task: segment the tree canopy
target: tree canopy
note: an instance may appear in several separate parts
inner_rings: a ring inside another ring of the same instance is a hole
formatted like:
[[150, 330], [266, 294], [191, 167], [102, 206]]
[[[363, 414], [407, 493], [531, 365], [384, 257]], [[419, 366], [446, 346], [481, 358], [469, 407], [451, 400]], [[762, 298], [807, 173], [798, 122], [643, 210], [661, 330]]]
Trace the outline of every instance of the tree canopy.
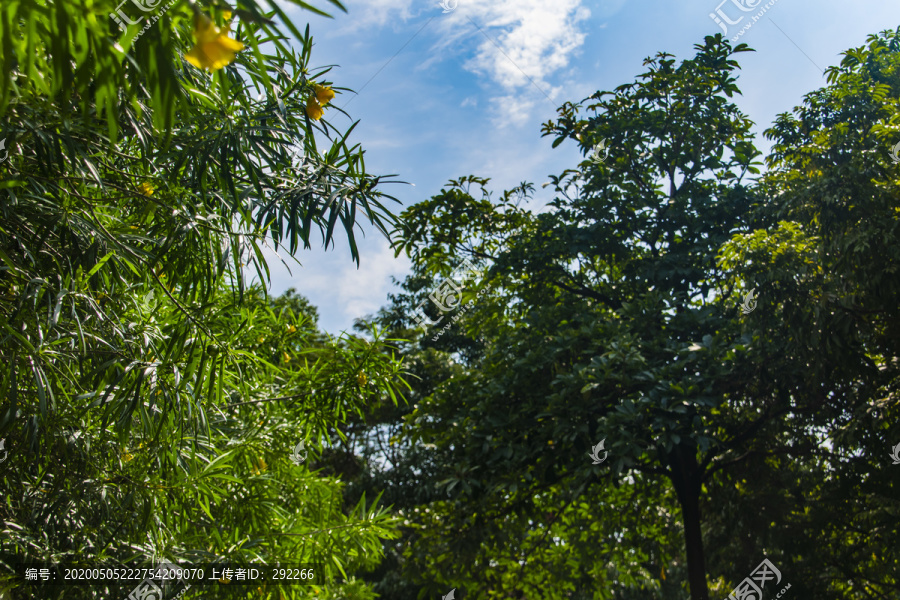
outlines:
[[[872, 37], [828, 72], [829, 84], [764, 132], [775, 144], [762, 173], [748, 118], [734, 105], [738, 54], [750, 49], [711, 35], [680, 63], [664, 52], [650, 59], [637, 81], [560, 107], [558, 119], [543, 128], [554, 144], [576, 141], [587, 159], [550, 180], [557, 196], [546, 211], [523, 208], [534, 187], [527, 182], [493, 200], [485, 177], [453, 179], [439, 194], [403, 211], [396, 248], [413, 260], [414, 271], [376, 321], [414, 338], [404, 351], [420, 377], [398, 441], [410, 455], [398, 461], [396, 479], [405, 480], [413, 470], [422, 492], [406, 503], [407, 543], [387, 544], [406, 579], [381, 580], [413, 598], [436, 592], [435, 581], [487, 598], [724, 598], [767, 557], [790, 582], [797, 597], [886, 598], [897, 592], [897, 554], [888, 549], [900, 497], [887, 455], [898, 432], [895, 259], [898, 206], [897, 176], [887, 151], [896, 135], [900, 30]], [[457, 312], [441, 313], [436, 302], [456, 265], [481, 260], [486, 276], [463, 286]], [[609, 460], [597, 466], [588, 455], [601, 440]], [[415, 310], [424, 305], [426, 332], [416, 328]], [[602, 143], [609, 151], [601, 161], [593, 150]]]

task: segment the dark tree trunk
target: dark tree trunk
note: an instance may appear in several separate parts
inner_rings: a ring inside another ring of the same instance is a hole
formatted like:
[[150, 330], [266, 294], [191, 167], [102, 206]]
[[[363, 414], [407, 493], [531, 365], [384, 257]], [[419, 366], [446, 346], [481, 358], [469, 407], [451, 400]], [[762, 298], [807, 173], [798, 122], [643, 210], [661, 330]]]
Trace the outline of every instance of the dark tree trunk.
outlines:
[[680, 444], [673, 448], [668, 457], [671, 478], [673, 482], [681, 508], [684, 527], [689, 586], [692, 600], [709, 600], [703, 543], [701, 529], [701, 518], [699, 501], [702, 487], [701, 476], [695, 448]]

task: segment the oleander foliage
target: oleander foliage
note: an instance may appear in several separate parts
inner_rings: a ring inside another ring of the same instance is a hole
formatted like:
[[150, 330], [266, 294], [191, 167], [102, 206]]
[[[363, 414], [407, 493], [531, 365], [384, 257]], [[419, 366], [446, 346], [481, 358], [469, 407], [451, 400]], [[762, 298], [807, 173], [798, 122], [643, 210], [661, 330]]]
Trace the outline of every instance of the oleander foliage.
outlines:
[[[343, 234], [357, 263], [356, 230], [366, 224], [386, 234], [395, 222], [379, 178], [366, 172], [362, 148], [349, 142], [353, 126], [341, 131], [328, 120], [340, 110], [329, 106], [321, 120], [311, 120], [304, 108], [318, 86], [331, 86], [327, 68], [314, 67], [309, 29], [300, 32], [279, 2], [135, 2], [118, 5], [108, 0], [16, 0], [0, 5], [0, 135], [8, 155], [0, 166], [0, 435], [9, 454], [0, 467], [0, 586], [16, 597], [107, 598], [116, 590], [107, 586], [24, 589], [6, 577], [13, 562], [46, 561], [91, 565], [151, 565], [161, 561], [197, 564], [221, 560], [316, 566], [316, 585], [232, 590], [233, 597], [286, 598], [320, 597], [372, 598], [370, 587], [352, 579], [353, 570], [376, 562], [382, 540], [395, 535], [394, 522], [372, 493], [348, 506], [339, 476], [318, 471], [341, 444], [349, 415], [363, 415], [372, 402], [396, 402], [402, 367], [379, 330], [332, 340], [318, 331], [315, 310], [299, 295], [268, 298], [257, 283], [268, 280], [268, 249], [290, 254], [320, 241], [328, 247]], [[221, 28], [233, 18], [231, 35], [246, 46], [226, 68], [200, 71], [182, 58], [191, 47], [195, 12], [207, 15]], [[117, 8], [151, 23], [121, 29], [108, 15]], [[310, 458], [298, 467], [289, 458], [303, 440]], [[301, 8], [322, 13], [324, 8], [294, 1]]]

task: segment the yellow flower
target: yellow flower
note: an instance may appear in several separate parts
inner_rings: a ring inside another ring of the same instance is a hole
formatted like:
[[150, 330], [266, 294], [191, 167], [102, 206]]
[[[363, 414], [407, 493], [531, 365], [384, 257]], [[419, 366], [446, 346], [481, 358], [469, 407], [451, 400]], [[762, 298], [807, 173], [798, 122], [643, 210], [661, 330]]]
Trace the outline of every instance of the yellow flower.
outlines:
[[263, 343], [265, 339], [264, 336], [260, 336], [257, 341], [258, 344], [262, 344]]
[[154, 189], [152, 185], [147, 182], [143, 182], [139, 187], [139, 191], [144, 195], [148, 197], [154, 195]]
[[291, 358], [285, 351], [283, 354], [283, 362], [287, 364], [288, 363], [290, 362]]
[[316, 84], [314, 88], [317, 102], [322, 106], [326, 105], [334, 98], [335, 94], [330, 87]]
[[309, 117], [314, 120], [320, 120], [324, 114], [324, 112], [322, 108], [319, 104], [314, 97], [310, 97], [307, 102], [306, 107], [306, 112]]
[[259, 475], [267, 470], [267, 465], [263, 458], [257, 457], [256, 461], [257, 461], [255, 465], [250, 469], [253, 475]]
[[364, 387], [365, 386], [367, 382], [367, 378], [365, 374], [366, 373], [360, 372], [357, 377], [358, 383], [360, 387]]
[[308, 116], [314, 120], [320, 120], [324, 113], [323, 107], [329, 103], [334, 98], [335, 94], [330, 87], [314, 84], [314, 95], [309, 98], [306, 105], [306, 111]]
[[227, 21], [231, 19], [232, 16], [232, 12], [228, 10], [224, 10], [226, 11], [223, 11], [223, 19]]
[[123, 455], [124, 462], [128, 462], [134, 458], [132, 454], [126, 452]]
[[290, 327], [289, 325], [288, 332], [291, 333], [295, 333], [296, 331], [296, 330], [295, 326], [291, 325]]
[[230, 26], [223, 29], [218, 28], [210, 18], [198, 12], [195, 16], [193, 34], [198, 43], [185, 56], [186, 60], [196, 67], [209, 69], [214, 71], [222, 68], [234, 60], [236, 52], [243, 49], [244, 45], [240, 42], [228, 37]]

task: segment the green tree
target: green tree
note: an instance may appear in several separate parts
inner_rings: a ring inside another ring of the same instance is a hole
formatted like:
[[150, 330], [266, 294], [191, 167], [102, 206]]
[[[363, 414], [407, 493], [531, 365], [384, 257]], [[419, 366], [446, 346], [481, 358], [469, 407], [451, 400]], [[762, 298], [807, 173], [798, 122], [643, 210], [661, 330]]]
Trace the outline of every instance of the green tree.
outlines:
[[[900, 285], [898, 281], [900, 202], [896, 165], [889, 159], [892, 146], [900, 140], [900, 29], [870, 36], [865, 46], [846, 51], [840, 65], [827, 70], [828, 86], [807, 95], [802, 105], [779, 117], [765, 135], [774, 141], [768, 172], [761, 186], [767, 200], [757, 212], [763, 228], [737, 237], [722, 250], [722, 264], [736, 276], [754, 280], [762, 290], [760, 319], [755, 320], [759, 363], [779, 362], [783, 373], [797, 372], [794, 397], [807, 396], [811, 411], [792, 411], [795, 438], [810, 429], [828, 441], [814, 452], [815, 464], [794, 488], [805, 498], [806, 514], [786, 519], [783, 543], [797, 555], [817, 556], [815, 563], [796, 562], [802, 592], [810, 596], [829, 593], [842, 598], [891, 597], [899, 592], [900, 559], [887, 540], [897, 536], [900, 495], [888, 450], [900, 442], [898, 386], [900, 379]], [[779, 471], [791, 471], [791, 465], [779, 464]], [[764, 477], [779, 476], [763, 468]]]
[[[456, 260], [488, 229], [502, 221], [510, 233], [485, 285], [516, 299], [489, 306], [480, 300], [466, 331], [490, 338], [483, 358], [464, 380], [447, 382], [440, 395], [459, 427], [427, 430], [440, 445], [455, 446], [454, 460], [463, 494], [524, 487], [526, 500], [538, 485], [567, 483], [570, 489], [598, 474], [585, 455], [595, 443], [607, 438], [612, 475], [620, 477], [632, 472], [670, 479], [682, 512], [689, 583], [693, 598], [708, 598], [700, 509], [703, 481], [728, 451], [717, 443], [724, 433], [713, 416], [723, 412], [740, 422], [749, 408], [729, 404], [724, 392], [736, 385], [727, 361], [733, 360], [740, 328], [734, 305], [723, 310], [724, 299], [734, 296], [720, 286], [715, 253], [742, 225], [741, 216], [752, 201], [742, 179], [756, 171], [748, 121], [727, 98], [735, 93], [733, 52], [746, 51], [744, 44], [733, 49], [719, 37], [708, 37], [694, 58], [676, 66], [666, 53], [646, 61], [650, 68], [637, 83], [593, 96], [596, 118], [578, 120], [579, 106], [563, 105], [559, 122], [545, 126], [545, 133], [558, 135], [555, 144], [580, 137], [586, 151], [603, 139], [611, 149], [605, 164], [595, 168], [590, 161], [552, 181], [564, 197], [551, 203], [553, 210], [539, 215], [513, 210], [507, 219], [486, 207], [455, 202], [452, 194], [404, 212], [404, 242], [418, 265], [437, 258], [417, 251], [458, 234], [447, 253]], [[713, 352], [695, 352], [691, 346], [700, 341]], [[457, 212], [469, 212], [470, 219], [456, 219]], [[717, 290], [718, 302], [710, 299], [710, 290]]]
[[[665, 54], [655, 57], [640, 82], [593, 96], [597, 117], [579, 120], [577, 105], [565, 105], [544, 133], [579, 140], [586, 154], [603, 139], [610, 150], [602, 165], [589, 160], [551, 180], [559, 195], [549, 211], [534, 215], [516, 204], [531, 188], [525, 183], [495, 204], [484, 190], [486, 179], [466, 177], [403, 213], [398, 249], [412, 256], [415, 272], [379, 321], [400, 331], [419, 302], [464, 259], [485, 259], [492, 267], [477, 287], [491, 289], [439, 334], [449, 317], [427, 308], [436, 323], [406, 351], [415, 358], [443, 351], [456, 365], [442, 381], [430, 381], [408, 421], [408, 440], [434, 445], [434, 465], [423, 485], [440, 484], [452, 497], [421, 506], [406, 556], [416, 564], [409, 576], [416, 581], [467, 582], [467, 592], [492, 597], [684, 598], [686, 579], [692, 598], [708, 598], [708, 571], [715, 596], [724, 596], [768, 556], [802, 596], [887, 598], [896, 587], [896, 558], [884, 551], [884, 541], [896, 528], [897, 491], [884, 467], [896, 412], [896, 269], [881, 244], [894, 248], [898, 204], [884, 140], [895, 135], [897, 35], [892, 34], [851, 52], [831, 74], [830, 87], [809, 96], [798, 119], [784, 115], [767, 134], [777, 140], [767, 175], [758, 183], [744, 179], [758, 173], [747, 119], [727, 100], [735, 93], [733, 49], [717, 35], [699, 46], [696, 58], [677, 65]], [[630, 486], [648, 507], [636, 523], [615, 521], [634, 505], [609, 485]], [[665, 517], [680, 507], [683, 547], [675, 549]], [[585, 454], [605, 438], [609, 465], [593, 467]], [[554, 550], [576, 556], [567, 572], [552, 568]], [[747, 316], [739, 309], [753, 287], [760, 293], [759, 306]], [[599, 523], [585, 535], [578, 523], [593, 514]], [[595, 555], [578, 555], [582, 538], [594, 542]], [[579, 586], [590, 572], [596, 589]], [[467, 286], [461, 305], [475, 296]]]

